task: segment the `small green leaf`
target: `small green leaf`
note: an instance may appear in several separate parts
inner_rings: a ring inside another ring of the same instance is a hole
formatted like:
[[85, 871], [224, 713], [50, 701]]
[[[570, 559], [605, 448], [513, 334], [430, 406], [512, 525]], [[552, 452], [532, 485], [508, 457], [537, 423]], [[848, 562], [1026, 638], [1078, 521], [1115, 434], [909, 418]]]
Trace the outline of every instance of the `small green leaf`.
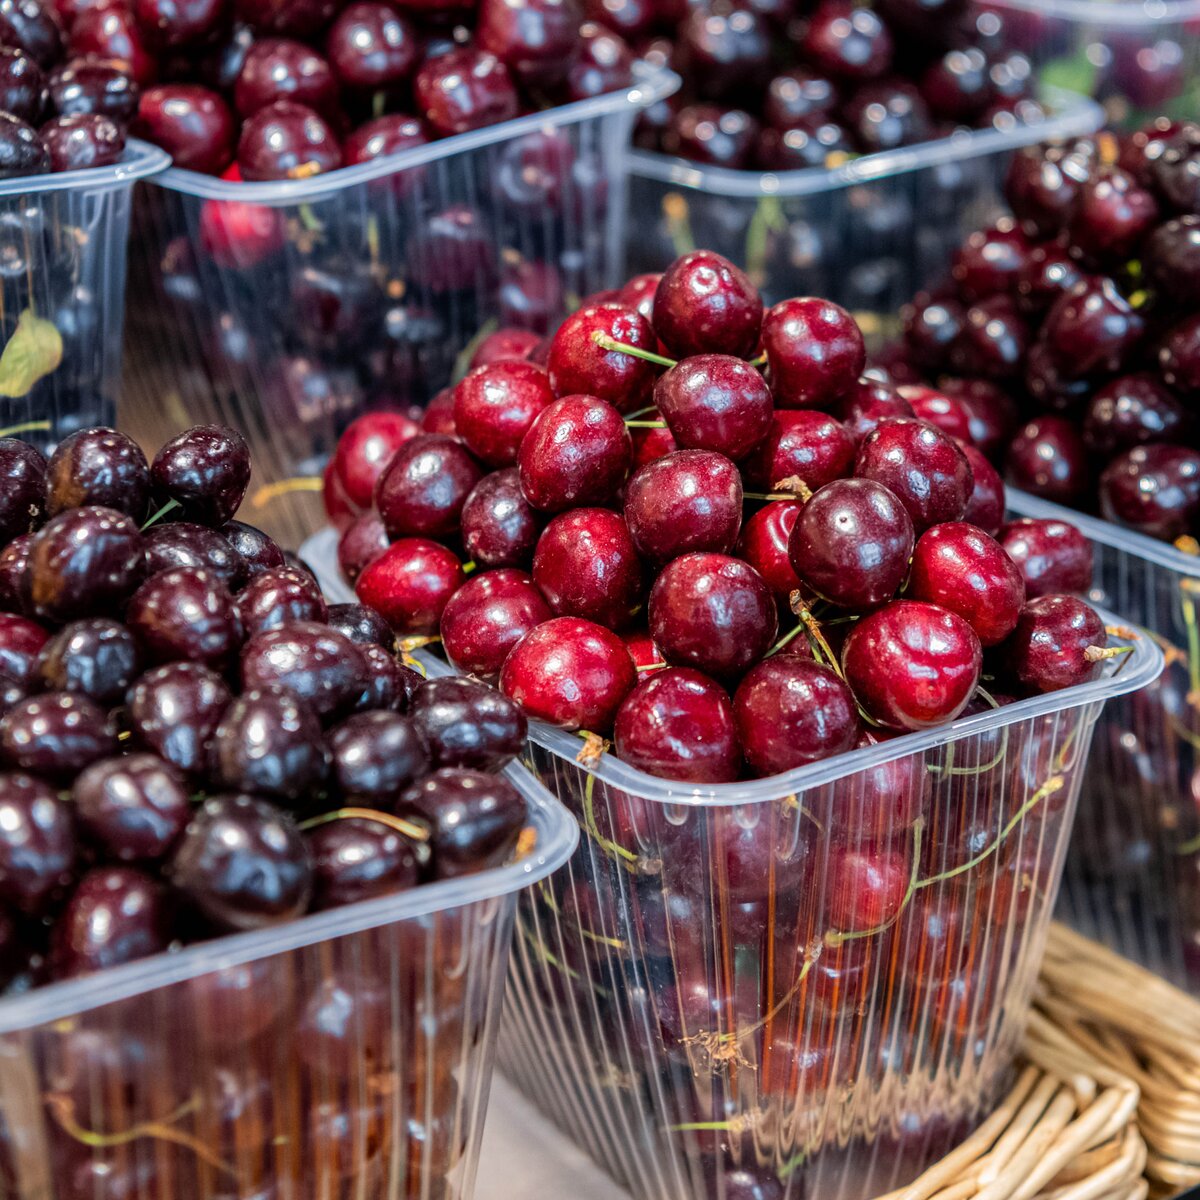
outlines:
[[1079, 52], [1073, 55], [1059, 58], [1045, 64], [1042, 69], [1040, 81], [1042, 85], [1061, 89], [1087, 96], [1094, 95], [1097, 82], [1097, 65], [1087, 57], [1086, 47], [1082, 47]]
[[36, 316], [30, 308], [20, 314], [17, 326], [0, 355], [0, 396], [15, 398], [27, 395], [38, 381], [55, 370], [62, 361], [63, 351], [62, 337], [57, 329], [50, 321]]

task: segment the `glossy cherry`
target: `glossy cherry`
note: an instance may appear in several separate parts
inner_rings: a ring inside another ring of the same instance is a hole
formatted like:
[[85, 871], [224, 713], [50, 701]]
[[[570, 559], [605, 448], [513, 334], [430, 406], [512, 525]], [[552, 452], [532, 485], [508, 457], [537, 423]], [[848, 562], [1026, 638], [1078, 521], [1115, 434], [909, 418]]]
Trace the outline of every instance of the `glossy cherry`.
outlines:
[[241, 653], [240, 674], [243, 689], [268, 688], [276, 684], [288, 689], [311, 707], [322, 720], [334, 719], [352, 708], [368, 683], [365, 668], [357, 647], [351, 641], [322, 623], [294, 621], [252, 636], [246, 643]]
[[656, 290], [652, 315], [654, 331], [669, 353], [680, 359], [696, 354], [723, 354], [745, 358], [753, 354], [758, 343], [763, 317], [761, 297], [746, 275], [726, 259], [712, 252], [700, 250], [685, 254], [674, 260], [664, 273]]
[[770, 428], [773, 405], [771, 393], [761, 374], [744, 361], [727, 355], [700, 354], [684, 359], [659, 378], [654, 387], [654, 403], [680, 447], [715, 451], [735, 460], [741, 459], [763, 440]]
[[1188, 447], [1161, 443], [1150, 443], [1130, 450], [1114, 459], [1102, 473], [1099, 481], [1101, 510], [1105, 518], [1155, 537], [1170, 540], [1193, 531], [1200, 508], [1200, 453]]
[[175, 83], [152, 87], [142, 93], [130, 131], [168, 150], [177, 166], [207, 174], [220, 174], [234, 158], [236, 139], [234, 118], [223, 98], [209, 89], [196, 84]]
[[1032, 600], [1025, 606], [1014, 632], [1001, 648], [1001, 660], [1011, 678], [1029, 693], [1049, 692], [1078, 685], [1099, 675], [1102, 663], [1089, 655], [1089, 649], [1104, 649], [1107, 645], [1107, 636], [1102, 620], [1089, 605], [1075, 597], [1059, 595], [1043, 595]]
[[195, 662], [178, 662], [155, 668], [142, 675], [129, 691], [127, 699], [128, 720], [137, 743], [187, 774], [195, 774], [205, 770], [209, 740], [232, 697], [229, 688], [219, 674]]
[[784, 408], [828, 407], [846, 393], [860, 376], [865, 362], [865, 346], [862, 334], [852, 316], [843, 308], [824, 299], [797, 298], [780, 302], [767, 311], [762, 321], [762, 337], [772, 389], [777, 403]]
[[422, 538], [401, 538], [365, 568], [356, 585], [356, 594], [361, 602], [379, 612], [400, 635], [435, 634], [442, 614], [449, 599], [465, 580], [461, 561], [450, 551], [436, 542]]
[[485, 679], [496, 679], [509, 652], [524, 635], [554, 615], [544, 596], [528, 574], [514, 569], [500, 569], [487, 572], [471, 579], [451, 597], [442, 615], [439, 629], [447, 659], [460, 671]]
[[556, 396], [563, 397], [574, 394], [593, 396], [609, 402], [622, 412], [645, 406], [658, 370], [655, 364], [617, 349], [608, 348], [608, 343], [618, 343], [654, 353], [657, 349], [656, 340], [649, 321], [637, 311], [616, 303], [610, 302], [585, 306], [568, 317], [554, 335], [550, 348], [549, 367], [550, 381]]
[[178, 516], [203, 524], [220, 525], [233, 519], [248, 487], [251, 471], [249, 446], [240, 434], [225, 426], [208, 425], [194, 427], [163, 444], [150, 466], [156, 498], [176, 501], [181, 507]]
[[1062, 417], [1042, 416], [1027, 423], [1014, 435], [1006, 460], [1006, 478], [1014, 486], [1046, 499], [1069, 504], [1078, 502], [1085, 494], [1090, 480], [1091, 468], [1083, 441], [1074, 423]]
[[414, 82], [414, 93], [422, 115], [439, 134], [447, 136], [502, 122], [516, 116], [519, 108], [519, 98], [510, 72], [499, 58], [483, 49], [460, 47], [426, 61], [417, 72]]
[[624, 481], [632, 455], [631, 437], [617, 409], [604, 401], [588, 395], [565, 396], [541, 411], [520, 446], [518, 465], [521, 490], [529, 504], [542, 511], [555, 512], [580, 505], [605, 503], [613, 498]]
[[490, 466], [499, 467], [510, 466], [516, 463], [521, 442], [538, 414], [555, 400], [548, 373], [540, 367], [525, 361], [503, 361], [478, 367], [468, 374], [454, 389], [454, 420], [457, 433], [475, 455]]
[[244, 179], [250, 181], [297, 179], [336, 169], [342, 165], [342, 154], [333, 131], [319, 114], [307, 106], [290, 101], [278, 101], [260, 109], [245, 121], [238, 143], [237, 162]]

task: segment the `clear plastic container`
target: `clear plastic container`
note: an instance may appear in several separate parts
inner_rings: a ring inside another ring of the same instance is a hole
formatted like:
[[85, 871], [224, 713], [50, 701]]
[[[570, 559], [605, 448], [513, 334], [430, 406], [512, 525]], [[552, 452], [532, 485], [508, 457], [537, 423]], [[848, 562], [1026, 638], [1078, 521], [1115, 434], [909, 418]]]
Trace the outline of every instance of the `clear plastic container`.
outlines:
[[1194, 119], [1200, 109], [1200, 0], [972, 0], [975, 9], [995, 12], [1004, 24], [1013, 42], [1031, 57], [1043, 81], [1102, 99], [1111, 122], [1134, 127], [1163, 113], [1181, 119]]
[[1111, 523], [1008, 489], [1010, 515], [1058, 518], [1078, 526], [1094, 548], [1094, 585], [1089, 597], [1121, 612], [1132, 625], [1149, 630], [1165, 652], [1167, 666], [1157, 684], [1138, 694], [1121, 697], [1106, 708], [1098, 727], [1060, 897], [1060, 916], [1078, 929], [1200, 996], [1200, 558]]
[[121, 162], [109, 167], [0, 181], [0, 429], [48, 421], [23, 436], [48, 447], [75, 429], [97, 424], [113, 424], [119, 385], [128, 237], [134, 184], [168, 167], [171, 159], [159, 148], [131, 139]]
[[[1150, 685], [1162, 669], [1163, 655], [1152, 638], [1140, 637], [1088, 685], [1013, 704], [764, 780], [715, 786], [672, 783], [635, 770], [607, 753], [583, 767], [581, 738], [534, 722], [529, 765], [576, 816], [585, 835], [569, 866], [522, 898], [501, 1039], [500, 1069], [638, 1200], [747, 1196], [863, 1200], [906, 1182], [952, 1146], [1002, 1089], [1023, 1031], [1094, 726], [1106, 700]], [[337, 575], [334, 534], [326, 533], [301, 550], [333, 597], [350, 594]], [[739, 1167], [765, 1181], [757, 1194], [719, 1181], [721, 1168]]]
[[1007, 130], [963, 131], [939, 140], [855, 159], [838, 168], [765, 173], [711, 167], [640, 149], [630, 153], [630, 223], [628, 253], [629, 271], [660, 271], [678, 254], [697, 247], [717, 251], [746, 269], [769, 303], [800, 294], [822, 296], [865, 314], [866, 333], [887, 333], [876, 314], [895, 313], [920, 288], [942, 273], [951, 254], [969, 232], [1006, 211], [1000, 189], [1011, 150], [1047, 139], [1084, 135], [1101, 127], [1104, 113], [1096, 103], [1071, 93], [1051, 91], [1048, 120]]
[[0, 1194], [8, 1200], [316, 1200], [470, 1200], [518, 894], [563, 865], [577, 841], [575, 823], [527, 772], [514, 766], [508, 775], [528, 800], [534, 849], [506, 867], [311, 916], [271, 929], [210, 942], [0, 1001]]
[[[584, 295], [615, 282], [623, 242], [626, 207], [625, 151], [638, 110], [673, 92], [680, 81], [669, 71], [642, 71], [632, 88], [436, 142], [383, 159], [300, 181], [239, 184], [172, 168], [139, 198], [121, 425], [154, 447], [190, 424], [219, 420], [243, 430], [250, 442], [260, 486], [319, 472], [346, 423], [373, 405], [422, 405], [449, 383], [458, 357], [479, 334], [501, 323], [543, 332]], [[320, 496], [293, 490], [246, 517], [293, 545], [322, 524]]]

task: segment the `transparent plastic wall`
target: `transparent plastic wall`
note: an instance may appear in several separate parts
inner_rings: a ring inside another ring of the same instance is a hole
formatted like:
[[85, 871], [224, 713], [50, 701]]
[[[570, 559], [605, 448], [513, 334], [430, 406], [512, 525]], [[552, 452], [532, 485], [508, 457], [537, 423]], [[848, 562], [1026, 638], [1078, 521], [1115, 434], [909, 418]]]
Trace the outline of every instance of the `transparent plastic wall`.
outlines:
[[1103, 123], [1102, 109], [1090, 100], [1062, 91], [1050, 93], [1048, 120], [1006, 130], [964, 131], [940, 140], [859, 158], [837, 168], [765, 173], [711, 167], [643, 150], [630, 154], [630, 215], [627, 266], [630, 272], [660, 271], [678, 254], [697, 248], [714, 249], [746, 269], [769, 303], [797, 295], [823, 296], [861, 314], [868, 334], [890, 332], [879, 323], [945, 270], [945, 264], [966, 235], [1005, 210], [1000, 188], [1010, 153], [1020, 146], [1093, 132]]
[[112, 424], [119, 385], [128, 239], [134, 182], [167, 168], [169, 159], [163, 150], [132, 140], [121, 162], [111, 167], [0, 181], [0, 430], [36, 424], [21, 435], [47, 448], [74, 430], [97, 424]]
[[[616, 282], [626, 228], [626, 148], [638, 109], [674, 91], [679, 78], [663, 70], [644, 73], [632, 89], [573, 104], [311, 179], [278, 183], [232, 183], [173, 169], [144, 192], [137, 211], [121, 426], [154, 447], [191, 423], [219, 420], [239, 427], [249, 438], [259, 486], [319, 474], [343, 427], [369, 407], [422, 407], [450, 381], [457, 359], [474, 339], [503, 323], [545, 334], [582, 296]], [[293, 545], [322, 524], [319, 494], [290, 490], [246, 517]]]
[[472, 1191], [518, 892], [563, 864], [576, 842], [575, 823], [526, 773], [515, 767], [509, 775], [528, 800], [533, 851], [511, 866], [332, 911], [268, 930], [208, 943], [0, 1001], [0, 1198], [17, 1200], [469, 1200]]

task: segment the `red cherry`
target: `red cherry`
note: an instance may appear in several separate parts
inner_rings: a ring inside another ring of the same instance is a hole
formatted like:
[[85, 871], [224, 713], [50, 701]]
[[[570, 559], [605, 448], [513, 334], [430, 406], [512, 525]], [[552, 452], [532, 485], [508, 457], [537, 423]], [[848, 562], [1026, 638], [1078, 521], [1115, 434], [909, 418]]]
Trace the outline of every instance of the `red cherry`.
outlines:
[[746, 362], [726, 355], [702, 354], [684, 359], [660, 377], [654, 387], [653, 401], [680, 447], [715, 451], [735, 460], [741, 459], [763, 440], [770, 428], [773, 405], [771, 394], [761, 374]]
[[1093, 545], [1076, 526], [1056, 519], [1018, 518], [1001, 527], [998, 540], [1022, 574], [1027, 597], [1031, 600], [1044, 595], [1059, 593], [1084, 593], [1091, 587], [1093, 578]]
[[906, 900], [911, 871], [907, 855], [900, 849], [881, 847], [872, 849], [836, 848], [831, 852], [826, 883], [827, 906], [826, 915], [832, 930], [845, 933], [872, 930], [893, 920], [900, 912]]
[[998, 653], [1011, 677], [1028, 692], [1045, 693], [1074, 686], [1098, 677], [1102, 662], [1092, 660], [1087, 653], [1090, 648], [1104, 649], [1107, 645], [1107, 633], [1099, 616], [1088, 604], [1072, 596], [1045, 595], [1030, 601], [1022, 612], [1015, 629]]
[[801, 587], [801, 581], [791, 563], [788, 550], [791, 534], [803, 507], [799, 501], [781, 500], [767, 504], [752, 516], [745, 524], [738, 543], [737, 554], [751, 565], [764, 579], [778, 600], [786, 602], [793, 591]]
[[508, 466], [516, 463], [521, 442], [539, 413], [555, 400], [547, 372], [539, 366], [524, 361], [503, 361], [479, 367], [467, 375], [454, 389], [454, 422], [457, 433], [477, 457], [492, 466]]
[[539, 532], [539, 519], [521, 492], [518, 472], [514, 467], [484, 476], [467, 497], [461, 516], [463, 544], [470, 558], [482, 567], [524, 566], [531, 560]]
[[631, 437], [618, 411], [605, 401], [587, 395], [565, 396], [540, 412], [521, 444], [518, 457], [521, 490], [535, 509], [554, 512], [584, 504], [601, 504], [613, 499], [624, 482], [632, 455]]
[[70, 29], [69, 48], [71, 58], [119, 62], [138, 85], [144, 87], [157, 77], [157, 61], [147, 46], [130, 8], [120, 3], [104, 3], [85, 9], [78, 14]]
[[960, 399], [923, 385], [903, 385], [897, 390], [911, 405], [917, 418], [928, 421], [959, 442], [969, 443], [972, 439], [970, 416], [966, 406]]
[[262, 263], [284, 247], [286, 240], [286, 227], [281, 211], [267, 206], [238, 201], [209, 199], [202, 203], [199, 220], [199, 240], [202, 251], [218, 266], [232, 270], [247, 270]]
[[533, 561], [533, 578], [555, 615], [581, 617], [615, 630], [629, 626], [643, 596], [643, 570], [634, 541], [621, 515], [608, 509], [581, 508], [557, 515], [547, 525], [538, 542]]
[[1047, 415], [1028, 421], [1012, 439], [1006, 461], [1006, 478], [1014, 486], [1031, 494], [1060, 503], [1073, 504], [1084, 497], [1090, 481], [1091, 471], [1086, 449], [1075, 422], [1062, 417]]
[[459, 440], [443, 435], [419, 434], [401, 444], [379, 477], [375, 492], [375, 505], [389, 535], [392, 539], [414, 535], [444, 537], [458, 532], [462, 510], [468, 495], [482, 477], [482, 471]]
[[427, 406], [421, 422], [422, 428], [425, 432], [456, 436], [456, 429], [454, 421], [454, 389], [450, 387], [443, 389], [434, 396]]
[[1018, 569], [998, 542], [976, 527], [965, 522], [947, 522], [928, 529], [916, 543], [906, 597], [938, 605], [957, 614], [969, 623], [985, 647], [998, 644], [1014, 630], [1025, 602], [1024, 582]]
[[758, 344], [763, 317], [761, 297], [746, 275], [724, 257], [710, 251], [698, 250], [682, 255], [667, 268], [657, 286], [651, 315], [654, 331], [670, 354], [680, 359], [697, 354], [719, 353], [743, 358], [753, 354]]
[[692, 783], [726, 783], [737, 779], [741, 766], [741, 754], [734, 723], [733, 708], [726, 692], [710, 678], [690, 668], [668, 668], [648, 674], [626, 697], [617, 714], [614, 733], [617, 756], [630, 765], [658, 777]]
[[333, 457], [334, 467], [346, 496], [359, 510], [371, 507], [377, 481], [399, 447], [420, 433], [419, 426], [406, 414], [389, 411], [374, 411], [357, 418], [342, 433]]
[[817, 298], [797, 298], [780, 302], [767, 311], [762, 321], [762, 339], [767, 358], [772, 390], [778, 405], [783, 408], [828, 407], [849, 391], [861, 375], [866, 359], [865, 345], [861, 331], [851, 315], [837, 304]]
[[982, 667], [982, 647], [973, 629], [962, 617], [932, 604], [904, 600], [891, 603], [855, 622], [841, 653], [846, 680], [869, 715], [889, 728], [914, 731], [945, 723], [960, 715], [974, 693]]
[[[930, 791], [925, 755], [917, 754], [892, 759], [878, 766], [862, 769], [844, 777], [835, 784], [827, 806], [818, 809], [818, 816], [831, 834], [850, 844], [885, 845], [909, 829], [922, 812]], [[865, 729], [860, 732], [855, 749], [874, 746], [904, 735], [881, 730]]]
[[727, 552], [734, 547], [741, 523], [743, 496], [740, 476], [734, 464], [720, 454], [701, 450], [679, 450], [644, 466], [631, 477], [626, 490], [624, 510], [629, 531], [641, 556], [660, 565], [691, 551], [704, 550]]
[[442, 613], [439, 631], [447, 658], [458, 671], [488, 680], [497, 678], [508, 653], [525, 635], [554, 615], [531, 578], [523, 572], [511, 568], [486, 572], [469, 580], [451, 597]]
[[653, 363], [618, 350], [607, 349], [596, 341], [596, 336], [651, 352], [657, 351], [657, 344], [649, 322], [637, 311], [615, 303], [605, 303], [583, 307], [566, 319], [554, 335], [550, 346], [549, 373], [555, 394], [560, 397], [575, 394], [591, 395], [607, 401], [624, 413], [646, 405], [658, 369]]
[[543, 340], [538, 334], [527, 330], [515, 328], [498, 329], [483, 339], [476, 349], [469, 365], [473, 369], [501, 361], [526, 361], [530, 352]]
[[329, 522], [341, 532], [358, 514], [358, 510], [350, 501], [334, 468], [334, 460], [331, 456], [322, 474], [322, 501]]
[[519, 114], [519, 97], [508, 69], [495, 55], [479, 49], [459, 47], [425, 61], [417, 73], [414, 83], [414, 93], [421, 112], [439, 134], [448, 136], [508, 121]]
[[768, 490], [787, 479], [799, 477], [812, 492], [833, 480], [849, 474], [855, 459], [855, 442], [845, 425], [823, 412], [802, 409], [775, 411], [767, 436], [743, 464], [746, 475], [751, 482]]
[[1000, 474], [980, 450], [975, 445], [961, 444], [971, 469], [973, 480], [971, 495], [963, 516], [965, 521], [982, 529], [994, 537], [1002, 525], [1006, 504], [1006, 493]]
[[517, 644], [506, 659], [500, 677], [500, 689], [523, 708], [529, 716], [569, 729], [583, 729], [604, 735], [610, 729], [619, 706], [637, 682], [633, 661], [623, 641], [614, 633], [594, 623], [576, 617], [559, 617], [539, 625]]
[[777, 615], [773, 595], [762, 577], [745, 562], [717, 553], [691, 553], [674, 560], [661, 573], [651, 589], [648, 608], [650, 630], [664, 657], [675, 665], [693, 666], [718, 678], [736, 676], [765, 655], [777, 634]]
[[636, 667], [640, 670], [662, 667], [667, 665], [648, 631], [643, 628], [624, 632], [621, 636], [632, 657]]
[[356, 593], [360, 601], [380, 613], [399, 634], [435, 634], [446, 604], [465, 579], [460, 561], [452, 552], [435, 542], [420, 538], [403, 538], [392, 544], [363, 571], [356, 586]]
[[209, 174], [218, 174], [228, 165], [234, 153], [235, 131], [234, 118], [223, 98], [207, 88], [190, 84], [171, 84], [150, 88], [142, 93], [131, 129], [135, 135], [154, 142], [171, 154], [174, 166]]
[[734, 697], [734, 709], [739, 737], [748, 763], [759, 776], [775, 775], [853, 749], [859, 732], [859, 720], [854, 697], [847, 685], [829, 668], [795, 656], [779, 655], [761, 661], [749, 670], [738, 687]]
[[382, 522], [374, 511], [368, 511], [354, 518], [345, 528], [338, 545], [338, 562], [343, 575], [351, 584], [355, 583], [364, 570], [388, 548], [389, 538]]
[[840, 409], [841, 417], [856, 446], [877, 427], [881, 420], [891, 417], [915, 417], [913, 407], [892, 387], [865, 376], [854, 383], [842, 399]]
[[635, 473], [639, 468], [664, 457], [680, 448], [668, 428], [636, 428], [631, 430], [633, 448], [632, 469]]

